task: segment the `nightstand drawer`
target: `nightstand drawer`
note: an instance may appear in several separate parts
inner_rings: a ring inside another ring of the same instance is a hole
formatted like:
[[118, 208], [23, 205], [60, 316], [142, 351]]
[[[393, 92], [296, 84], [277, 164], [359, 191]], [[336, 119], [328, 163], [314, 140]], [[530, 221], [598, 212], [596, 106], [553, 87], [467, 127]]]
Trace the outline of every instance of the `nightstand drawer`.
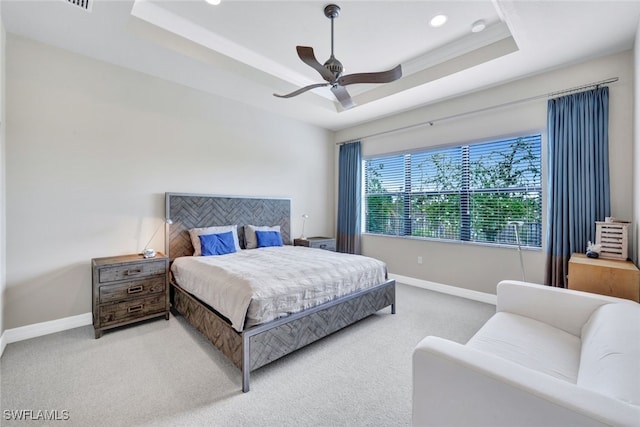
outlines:
[[166, 262], [163, 260], [159, 261], [156, 261], [118, 265], [99, 268], [99, 283], [105, 283], [123, 280], [135, 279], [149, 276], [165, 274], [166, 272]]
[[325, 237], [311, 237], [304, 239], [294, 239], [294, 245], [297, 246], [306, 246], [306, 247], [322, 249], [332, 251], [336, 251], [336, 242], [335, 238]]
[[130, 281], [117, 284], [100, 286], [99, 293], [99, 301], [101, 304], [125, 299], [145, 297], [152, 294], [159, 293], [163, 293], [165, 290], [165, 278], [161, 276], [146, 279]]
[[318, 241], [311, 241], [309, 247], [323, 249], [331, 251], [335, 251], [336, 247], [334, 239], [326, 239], [328, 240]]
[[140, 318], [157, 313], [163, 313], [166, 309], [165, 293], [159, 295], [147, 298], [126, 301], [107, 305], [103, 305], [99, 307], [99, 319], [102, 327], [108, 326], [115, 323], [120, 323]]

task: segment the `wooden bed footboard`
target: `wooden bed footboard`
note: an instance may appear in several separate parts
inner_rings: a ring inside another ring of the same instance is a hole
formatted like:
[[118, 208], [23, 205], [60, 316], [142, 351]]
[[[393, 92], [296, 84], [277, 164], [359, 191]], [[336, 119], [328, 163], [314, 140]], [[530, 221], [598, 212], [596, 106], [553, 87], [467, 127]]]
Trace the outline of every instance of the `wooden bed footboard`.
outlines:
[[184, 317], [191, 324], [208, 338], [228, 359], [242, 371], [242, 392], [249, 392], [250, 372], [275, 360], [331, 334], [368, 316], [388, 306], [392, 307], [390, 312], [395, 315], [395, 280], [389, 280], [382, 284], [344, 296], [298, 313], [247, 329], [241, 333], [236, 332], [227, 321], [177, 285], [172, 282], [172, 307]]

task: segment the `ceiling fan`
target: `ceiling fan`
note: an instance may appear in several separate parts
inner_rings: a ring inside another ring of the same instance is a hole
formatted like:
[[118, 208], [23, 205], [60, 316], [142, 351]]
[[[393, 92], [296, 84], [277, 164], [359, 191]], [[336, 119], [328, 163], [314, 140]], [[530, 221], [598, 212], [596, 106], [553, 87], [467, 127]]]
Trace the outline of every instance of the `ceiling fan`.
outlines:
[[334, 19], [340, 15], [340, 7], [334, 4], [329, 4], [324, 9], [325, 16], [331, 20], [331, 56], [324, 64], [320, 64], [315, 57], [314, 52], [312, 47], [302, 46], [296, 46], [296, 48], [299, 58], [306, 64], [318, 71], [326, 82], [306, 86], [288, 94], [282, 95], [274, 94], [274, 96], [282, 98], [290, 98], [301, 94], [309, 90], [321, 87], [331, 86], [331, 90], [344, 109], [349, 109], [355, 106], [355, 104], [344, 86], [353, 84], [366, 83], [388, 83], [399, 79], [402, 75], [401, 65], [398, 65], [394, 68], [390, 70], [381, 72], [361, 73], [348, 74], [343, 76], [344, 67], [340, 61], [334, 57]]

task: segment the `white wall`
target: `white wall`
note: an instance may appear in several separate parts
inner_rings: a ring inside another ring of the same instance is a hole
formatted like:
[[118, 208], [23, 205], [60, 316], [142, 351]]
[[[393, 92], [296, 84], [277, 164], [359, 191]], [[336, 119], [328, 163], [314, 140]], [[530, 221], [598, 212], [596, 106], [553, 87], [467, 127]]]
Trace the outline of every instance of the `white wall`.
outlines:
[[634, 255], [633, 259], [637, 265], [640, 265], [640, 21], [636, 33], [634, 49], [634, 117], [633, 121], [634, 125], [633, 175], [634, 206], [633, 225], [635, 238], [633, 239], [634, 247]]
[[[543, 144], [546, 144], [546, 123], [547, 101], [546, 97], [533, 101], [515, 104], [481, 113], [443, 121], [436, 119], [503, 104], [618, 76], [620, 80], [610, 86], [610, 126], [609, 130], [612, 202], [612, 215], [631, 219], [633, 212], [632, 167], [633, 131], [633, 51], [622, 53], [513, 82], [481, 92], [424, 107], [374, 122], [337, 132], [335, 141], [344, 141], [433, 120], [435, 124], [363, 140], [363, 156], [373, 155], [425, 147], [487, 140], [531, 132], [543, 132]], [[521, 279], [518, 254], [514, 249], [383, 236], [363, 235], [363, 253], [386, 261], [391, 273], [494, 294], [497, 281], [508, 278]], [[544, 282], [545, 254], [540, 251], [523, 251], [527, 281]], [[418, 255], [424, 258], [421, 266], [417, 262]]]
[[[301, 232], [301, 215], [307, 212], [311, 216], [306, 225], [308, 235], [332, 234], [335, 227], [333, 137], [331, 132], [224, 99], [9, 34], [7, 38], [7, 143], [6, 152], [7, 288], [5, 298], [6, 329], [91, 312], [91, 281], [90, 260], [94, 257], [140, 252], [164, 217], [164, 192], [175, 192], [288, 197], [292, 199], [293, 236]], [[157, 249], [164, 248], [162, 233], [158, 233], [151, 246]]]
[[636, 265], [640, 266], [640, 22], [638, 22], [638, 27], [636, 31], [636, 36], [634, 48], [634, 65], [633, 69], [634, 81], [634, 113], [633, 117], [634, 131], [633, 156], [633, 228], [634, 232], [633, 247], [634, 260]]
[[6, 35], [3, 21], [0, 15], [0, 355], [2, 352], [2, 347], [3, 342], [1, 338], [5, 329], [4, 314], [4, 308], [6, 281], [6, 223], [5, 218], [6, 214], [5, 189], [5, 123], [5, 60], [5, 39]]

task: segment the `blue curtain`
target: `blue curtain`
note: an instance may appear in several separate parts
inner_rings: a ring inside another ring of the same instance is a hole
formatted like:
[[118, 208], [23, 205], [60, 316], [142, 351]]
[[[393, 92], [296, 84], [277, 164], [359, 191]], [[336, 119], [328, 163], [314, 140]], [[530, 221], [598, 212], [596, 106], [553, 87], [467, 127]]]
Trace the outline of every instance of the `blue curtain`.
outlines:
[[608, 87], [603, 87], [554, 99], [548, 100], [548, 184], [546, 260], [545, 283], [552, 286], [565, 287], [568, 270], [568, 262], [572, 252], [585, 253], [588, 240], [595, 241], [595, 221], [603, 221], [610, 213], [610, 197], [608, 139]]
[[356, 254], [361, 254], [360, 238], [361, 236], [361, 190], [362, 182], [361, 178], [362, 170], [362, 159], [360, 142], [352, 143], [340, 145], [339, 156], [338, 212], [337, 223], [337, 235], [336, 250], [340, 252]]

